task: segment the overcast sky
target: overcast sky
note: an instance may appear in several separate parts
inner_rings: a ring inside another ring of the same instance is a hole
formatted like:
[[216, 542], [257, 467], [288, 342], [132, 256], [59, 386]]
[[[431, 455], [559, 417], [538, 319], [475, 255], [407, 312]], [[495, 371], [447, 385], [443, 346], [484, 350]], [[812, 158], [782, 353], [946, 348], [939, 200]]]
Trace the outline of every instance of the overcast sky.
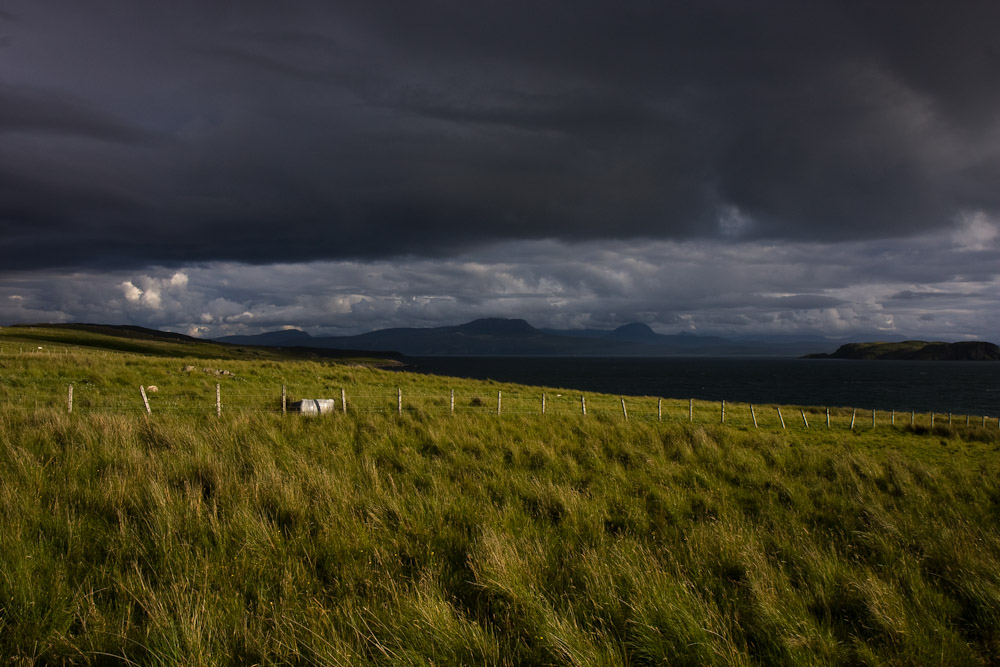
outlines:
[[382, 327], [448, 325], [483, 316], [523, 317], [537, 326], [606, 328], [641, 320], [660, 332], [822, 334], [840, 337], [892, 334], [932, 338], [1000, 338], [1000, 4], [994, 1], [618, 2], [232, 0], [0, 0], [0, 323], [81, 321], [139, 324], [206, 336], [300, 326], [314, 333], [355, 333]]

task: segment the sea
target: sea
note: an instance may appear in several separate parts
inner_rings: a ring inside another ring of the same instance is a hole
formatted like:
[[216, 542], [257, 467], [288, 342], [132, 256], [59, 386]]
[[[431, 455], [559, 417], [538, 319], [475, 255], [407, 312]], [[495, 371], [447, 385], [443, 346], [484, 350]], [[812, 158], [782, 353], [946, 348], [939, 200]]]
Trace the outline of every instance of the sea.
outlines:
[[996, 416], [1000, 414], [1000, 362], [904, 361], [862, 361], [829, 359], [664, 357], [652, 358], [533, 357], [408, 357], [405, 370], [429, 374], [599, 392], [625, 396], [650, 396], [679, 399], [725, 400], [733, 402], [805, 405]]

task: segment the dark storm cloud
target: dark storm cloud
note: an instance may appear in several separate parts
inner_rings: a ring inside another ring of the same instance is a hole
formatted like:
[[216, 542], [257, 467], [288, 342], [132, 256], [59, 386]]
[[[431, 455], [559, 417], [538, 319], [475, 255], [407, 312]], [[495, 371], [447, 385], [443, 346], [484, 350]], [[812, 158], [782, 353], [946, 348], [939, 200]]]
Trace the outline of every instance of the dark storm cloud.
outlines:
[[838, 241], [909, 236], [954, 226], [961, 215], [996, 216], [1000, 206], [1000, 88], [994, 84], [1000, 56], [992, 31], [1000, 24], [1000, 4], [983, 2], [699, 2], [695, 3], [509, 2], [143, 2], [12, 2], [0, 12], [0, 183], [0, 261], [4, 267], [167, 265], [223, 260], [255, 263], [401, 255], [448, 256], [502, 240], [558, 238], [573, 241], [606, 238]]
[[153, 136], [149, 133], [128, 125], [103, 112], [76, 101], [45, 91], [34, 90], [28, 87], [8, 86], [0, 84], [0, 133], [48, 133], [60, 135], [77, 135], [107, 141], [127, 143], [140, 143], [153, 140]]

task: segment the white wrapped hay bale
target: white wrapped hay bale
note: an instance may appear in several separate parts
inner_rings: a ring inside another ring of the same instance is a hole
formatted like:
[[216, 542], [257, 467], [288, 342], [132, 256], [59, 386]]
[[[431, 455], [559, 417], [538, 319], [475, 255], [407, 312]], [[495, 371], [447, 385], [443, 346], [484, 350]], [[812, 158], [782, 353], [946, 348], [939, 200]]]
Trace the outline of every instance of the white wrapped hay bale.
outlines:
[[336, 409], [337, 403], [335, 399], [303, 399], [303, 400], [291, 402], [288, 407], [288, 411], [309, 415], [317, 415], [333, 413]]

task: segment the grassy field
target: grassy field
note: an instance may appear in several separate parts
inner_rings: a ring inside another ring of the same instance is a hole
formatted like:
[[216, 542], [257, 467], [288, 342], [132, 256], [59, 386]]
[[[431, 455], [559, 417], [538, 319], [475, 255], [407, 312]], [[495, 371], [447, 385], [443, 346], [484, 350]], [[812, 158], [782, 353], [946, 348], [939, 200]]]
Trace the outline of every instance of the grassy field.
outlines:
[[[1000, 659], [1000, 428], [918, 417], [916, 429], [880, 413], [873, 430], [870, 413], [848, 429], [851, 410], [834, 409], [829, 430], [822, 409], [807, 410], [807, 429], [797, 408], [783, 406], [786, 430], [778, 423], [776, 406], [755, 406], [761, 429], [754, 429], [747, 406], [722, 406], [695, 401], [694, 422], [688, 422], [688, 401], [664, 401], [661, 423], [656, 398], [628, 399], [627, 422], [618, 397], [586, 394], [588, 415], [582, 416], [580, 393], [420, 376], [371, 368], [364, 359], [340, 363], [198, 349], [164, 348], [160, 341], [122, 343], [96, 334], [82, 343], [62, 332], [4, 330], [0, 330], [0, 654], [14, 664], [537, 664], [541, 665], [754, 664], [990, 664]], [[293, 398], [348, 397], [348, 412], [315, 418], [281, 414], [280, 386]], [[147, 418], [138, 386], [157, 386]], [[74, 384], [74, 412], [67, 412], [67, 385]], [[223, 398], [222, 416], [216, 416], [216, 384]]]

